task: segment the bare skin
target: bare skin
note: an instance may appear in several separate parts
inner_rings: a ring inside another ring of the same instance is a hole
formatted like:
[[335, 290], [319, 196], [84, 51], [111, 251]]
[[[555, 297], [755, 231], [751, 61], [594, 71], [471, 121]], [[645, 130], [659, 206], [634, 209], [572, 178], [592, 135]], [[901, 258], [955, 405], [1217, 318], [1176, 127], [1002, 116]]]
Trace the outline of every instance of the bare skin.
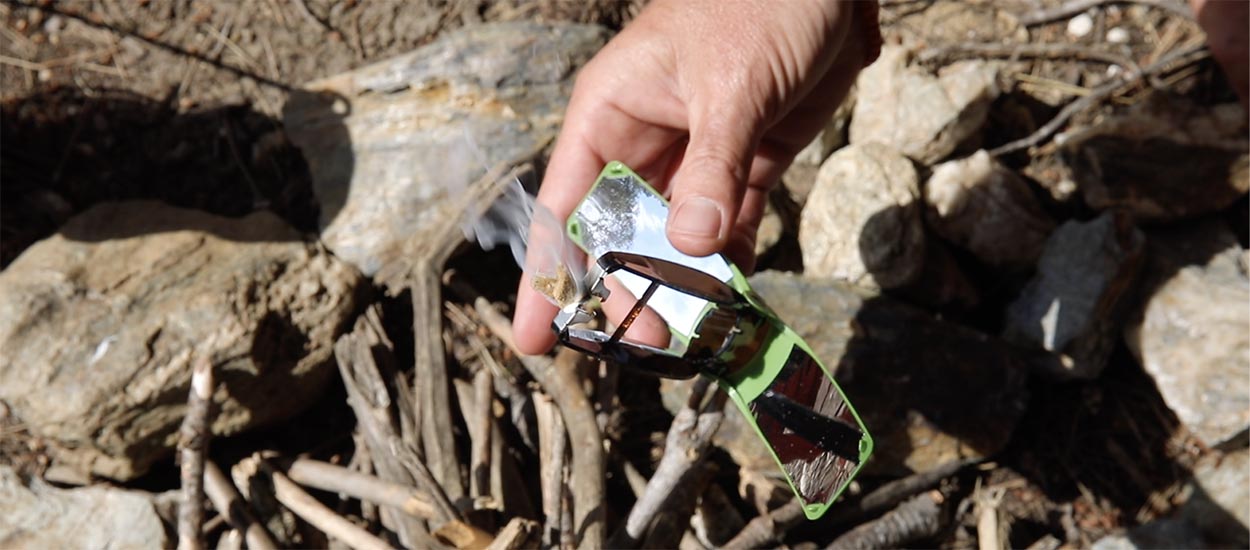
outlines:
[[[768, 193], [798, 151], [813, 139], [846, 94], [862, 66], [874, 56], [875, 22], [862, 20], [863, 11], [874, 7], [864, 2], [721, 0], [655, 0], [580, 72], [538, 199], [559, 219], [567, 219], [607, 161], [622, 160], [672, 200], [667, 236], [676, 248], [692, 256], [722, 252], [747, 273], [754, 267], [753, 245]], [[1247, 14], [1249, 3], [1229, 0], [1190, 0], [1197, 20], [1208, 34], [1212, 53], [1245, 103], [1248, 77]], [[514, 326], [517, 346], [527, 354], [546, 352], [556, 341], [550, 327], [556, 308], [534, 290], [527, 275], [519, 286]], [[643, 318], [630, 333], [647, 342], [663, 345], [667, 334], [659, 318]], [[605, 302], [609, 318], [620, 318], [631, 304]]]
[[[538, 200], [562, 220], [568, 217], [604, 165], [611, 160], [623, 161], [671, 199], [668, 239], [682, 252], [700, 256], [722, 251], [745, 271], [754, 267], [753, 245], [768, 193], [798, 151], [815, 137], [846, 93], [866, 59], [863, 30], [851, 22], [856, 3], [798, 0], [782, 3], [741, 0], [655, 0], [580, 72]], [[532, 289], [528, 277], [520, 283], [514, 327], [517, 345], [525, 353], [543, 353], [555, 343], [550, 326], [556, 309]]]
[[1207, 35], [1209, 48], [1214, 58], [1221, 66], [1230, 84], [1239, 95], [1243, 104], [1247, 104], [1250, 94], [1250, 35], [1247, 29], [1250, 24], [1250, 3], [1239, 0], [1189, 0], [1197, 21]]

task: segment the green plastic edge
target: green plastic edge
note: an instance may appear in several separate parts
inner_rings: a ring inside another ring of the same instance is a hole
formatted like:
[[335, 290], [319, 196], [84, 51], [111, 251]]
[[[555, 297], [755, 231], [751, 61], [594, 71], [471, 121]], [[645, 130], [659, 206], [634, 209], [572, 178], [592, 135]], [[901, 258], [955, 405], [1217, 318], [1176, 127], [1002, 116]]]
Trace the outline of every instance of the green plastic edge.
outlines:
[[[854, 406], [820, 359], [814, 353], [804, 340], [781, 320], [751, 288], [746, 277], [734, 263], [727, 261], [733, 274], [729, 284], [745, 297], [752, 306], [766, 315], [776, 331], [765, 345], [765, 352], [758, 355], [732, 378], [713, 377], [727, 393], [761, 440], [768, 441], [754, 419], [748, 404], [762, 393], [770, 385], [786, 362], [793, 347], [797, 346], [812, 357], [825, 375], [843, 397], [862, 434], [859, 447], [860, 461], [843, 486], [826, 502], [806, 504], [803, 511], [808, 520], [818, 520], [837, 499], [868, 461], [874, 448], [874, 441]], [[589, 196], [605, 177], [632, 176], [649, 191], [664, 200], [662, 195], [631, 169], [619, 160], [607, 163], [588, 191]], [[570, 215], [566, 223], [566, 234], [578, 247], [587, 252], [576, 216]], [[774, 461], [785, 476], [788, 485], [796, 496], [801, 494], [771, 446], [766, 444]], [[689, 337], [670, 329], [684, 344], [688, 344]], [[587, 200], [582, 198], [574, 212]]]
[[[761, 441], [769, 441], [760, 429], [749, 408], [750, 403], [767, 389], [783, 367], [793, 348], [797, 346], [813, 358], [824, 374], [843, 397], [845, 402], [862, 434], [859, 445], [859, 463], [847, 479], [847, 483], [841, 487], [824, 503], [811, 503], [804, 506], [804, 513], [808, 520], [818, 520], [840, 496], [852, 480], [856, 478], [871, 456], [874, 448], [874, 441], [854, 406], [824, 365], [800, 336], [770, 314], [770, 321], [778, 331], [765, 345], [765, 350], [738, 372], [737, 376], [716, 380], [726, 391]], [[765, 444], [771, 457], [784, 474], [788, 485], [796, 496], [801, 494], [770, 444]]]

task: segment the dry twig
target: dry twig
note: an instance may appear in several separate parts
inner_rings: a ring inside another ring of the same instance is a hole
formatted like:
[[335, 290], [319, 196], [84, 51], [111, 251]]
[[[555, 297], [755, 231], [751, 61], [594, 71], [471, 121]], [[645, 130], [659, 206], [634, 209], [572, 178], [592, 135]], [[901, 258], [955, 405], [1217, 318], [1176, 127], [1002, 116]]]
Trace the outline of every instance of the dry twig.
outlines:
[[533, 400], [535, 406], [538, 425], [540, 451], [539, 456], [539, 469], [543, 514], [545, 519], [542, 534], [542, 542], [545, 547], [558, 546], [561, 536], [561, 522], [565, 489], [564, 474], [567, 445], [566, 431], [558, 409], [547, 396], [536, 394]]
[[1022, 14], [1018, 17], [1019, 23], [1025, 26], [1034, 26], [1073, 16], [1092, 8], [1110, 4], [1123, 3], [1136, 3], [1166, 10], [1174, 14], [1192, 20], [1192, 15], [1183, 3], [1172, 0], [1071, 0], [1055, 8], [1041, 9]]
[[803, 506], [801, 500], [794, 499], [784, 505], [773, 510], [767, 514], [761, 515], [753, 519], [736, 535], [723, 546], [727, 549], [744, 549], [764, 547], [778, 542], [787, 531], [804, 519]]
[[473, 303], [483, 324], [511, 349], [534, 378], [553, 399], [559, 408], [569, 434], [573, 458], [573, 467], [570, 482], [573, 504], [575, 534], [580, 535], [579, 548], [601, 548], [604, 543], [603, 539], [605, 516], [604, 505], [604, 457], [602, 437], [597, 424], [594, 411], [577, 378], [578, 369], [575, 364], [583, 355], [571, 350], [561, 350], [554, 361], [541, 357], [523, 355], [516, 348], [512, 336], [511, 322], [483, 297], [477, 296]]
[[984, 43], [962, 43], [928, 48], [920, 52], [915, 59], [922, 63], [930, 63], [937, 60], [961, 57], [1039, 58], [1052, 59], [1063, 59], [1074, 58], [1080, 60], [1090, 60], [1119, 66], [1128, 71], [1139, 71], [1139, 66], [1132, 59], [1126, 56], [1078, 44], [1058, 43], [1026, 43], [1020, 44]]
[[298, 458], [293, 460], [278, 462], [284, 469], [287, 476], [294, 481], [302, 485], [326, 491], [345, 494], [350, 497], [394, 508], [412, 516], [428, 520], [437, 518], [438, 514], [430, 497], [416, 488], [384, 480], [339, 466], [310, 459]]
[[285, 507], [321, 531], [342, 541], [353, 548], [368, 550], [387, 550], [391, 548], [387, 543], [335, 513], [303, 490], [295, 483], [262, 458], [259, 464], [272, 481], [277, 499]]
[[205, 474], [204, 489], [210, 501], [221, 516], [225, 517], [235, 532], [241, 532], [248, 548], [256, 550], [272, 550], [277, 548], [277, 544], [272, 536], [255, 515], [231, 482], [214, 462], [208, 461], [205, 465]]
[[202, 548], [201, 533], [204, 521], [204, 455], [210, 436], [210, 408], [214, 387], [211, 361], [206, 357], [198, 357], [194, 363], [186, 415], [180, 428], [179, 439], [180, 476], [182, 488], [178, 516], [178, 548], [185, 550]]
[[474, 374], [473, 385], [477, 418], [471, 420], [473, 427], [470, 431], [471, 443], [471, 481], [470, 494], [474, 497], [490, 496], [491, 492], [492, 437], [494, 393], [491, 373], [484, 366]]
[[657, 514], [664, 509], [675, 491], [690, 475], [695, 465], [702, 460], [722, 419], [725, 396], [724, 392], [717, 392], [706, 407], [700, 406], [713, 383], [701, 376], [695, 383], [686, 404], [676, 415], [667, 436], [664, 453], [654, 474], [628, 516], [625, 526], [617, 531], [609, 543], [612, 548], [634, 547], [643, 540]]
[[1004, 492], [1002, 488], [993, 488], [982, 490], [979, 485], [974, 497], [977, 510], [977, 535], [979, 550], [1002, 550], [1006, 548], [1000, 535], [1000, 524], [998, 514], [998, 510], [1003, 498]]
[[939, 491], [930, 491], [907, 500], [895, 509], [874, 520], [854, 528], [833, 541], [827, 548], [834, 549], [858, 549], [897, 548], [938, 533], [943, 525], [941, 515], [944, 498]]
[[416, 363], [415, 378], [415, 404], [419, 409], [420, 429], [425, 461], [434, 477], [453, 502], [466, 495], [460, 476], [451, 417], [450, 384], [447, 376], [445, 352], [442, 337], [441, 261], [436, 264], [423, 260], [418, 262], [414, 275], [416, 279], [411, 289], [414, 319], [414, 339]]
[[1109, 79], [1092, 90], [1089, 94], [1066, 105], [1055, 117], [1029, 136], [1007, 143], [989, 151], [990, 155], [998, 157], [1037, 145], [1051, 136], [1064, 124], [1076, 114], [1106, 99], [1119, 90], [1170, 68], [1178, 68], [1198, 61], [1208, 56], [1205, 46], [1197, 46], [1173, 52], [1140, 71], [1130, 71]]
[[[431, 496], [442, 522], [454, 517], [455, 511], [440, 487], [427, 479], [417, 480], [420, 473], [428, 474], [410, 446], [404, 443], [397, 434], [389, 390], [381, 377], [369, 342], [380, 341], [381, 337], [375, 334], [376, 329], [365, 315], [358, 320], [354, 331], [341, 337], [335, 345], [335, 353], [349, 401], [380, 477], [404, 485], [419, 485]], [[400, 542], [407, 546], [425, 546], [433, 543], [428, 533], [417, 519], [385, 508], [382, 517], [400, 537]]]
[[960, 459], [947, 462], [927, 471], [915, 473], [907, 477], [892, 481], [881, 486], [853, 504], [845, 504], [837, 508], [829, 520], [834, 523], [859, 523], [864, 518], [881, 512], [895, 506], [904, 500], [922, 491], [932, 488], [944, 479], [971, 465], [979, 463], [980, 459]]
[[486, 550], [512, 550], [532, 546], [531, 539], [537, 525], [534, 521], [514, 516], [496, 536]]

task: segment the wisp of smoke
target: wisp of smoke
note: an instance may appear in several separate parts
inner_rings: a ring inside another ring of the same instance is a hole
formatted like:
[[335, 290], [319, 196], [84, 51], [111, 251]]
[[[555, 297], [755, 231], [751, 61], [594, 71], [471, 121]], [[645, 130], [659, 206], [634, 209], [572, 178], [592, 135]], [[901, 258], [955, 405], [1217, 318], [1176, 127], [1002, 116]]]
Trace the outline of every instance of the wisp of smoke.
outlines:
[[[508, 245], [518, 266], [529, 276], [533, 287], [558, 307], [578, 301], [585, 295], [584, 278], [586, 270], [583, 255], [564, 232], [564, 223], [534, 198], [524, 187], [518, 176], [502, 177], [497, 183], [502, 189], [493, 203], [485, 210], [471, 204], [461, 221], [461, 227], [467, 239], [475, 239], [484, 250], [492, 250], [497, 246]], [[460, 150], [473, 156], [482, 169], [489, 172], [486, 158], [473, 135], [465, 128], [462, 135], [464, 146]], [[456, 193], [461, 190], [449, 188], [447, 192]]]
[[534, 287], [558, 307], [580, 300], [584, 296], [583, 279], [585, 271], [581, 253], [565, 235], [563, 225], [547, 208], [536, 202], [534, 196], [526, 191], [517, 177], [500, 181], [505, 188], [498, 199], [478, 218], [464, 220], [462, 226], [467, 238], [475, 238], [483, 249], [490, 250], [505, 243], [510, 247], [515, 261], [530, 277]]

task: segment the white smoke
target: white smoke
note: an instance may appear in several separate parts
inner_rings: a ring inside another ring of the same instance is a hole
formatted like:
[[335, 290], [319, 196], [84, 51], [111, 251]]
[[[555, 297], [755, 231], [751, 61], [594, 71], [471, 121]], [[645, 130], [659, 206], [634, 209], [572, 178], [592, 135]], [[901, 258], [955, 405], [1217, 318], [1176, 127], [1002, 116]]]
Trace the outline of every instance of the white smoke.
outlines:
[[[473, 216], [478, 209], [468, 209], [460, 225], [466, 237], [477, 241], [481, 248], [488, 251], [505, 244], [509, 247], [518, 266], [530, 276], [533, 286], [558, 307], [581, 299], [585, 294], [583, 279], [586, 272], [583, 255], [566, 235], [563, 222], [544, 206], [536, 202], [535, 197], [526, 190], [519, 177], [509, 176], [501, 179], [497, 184], [503, 187], [496, 200], [479, 216]], [[467, 131], [464, 135], [468, 146], [485, 170], [489, 170], [479, 148]]]

